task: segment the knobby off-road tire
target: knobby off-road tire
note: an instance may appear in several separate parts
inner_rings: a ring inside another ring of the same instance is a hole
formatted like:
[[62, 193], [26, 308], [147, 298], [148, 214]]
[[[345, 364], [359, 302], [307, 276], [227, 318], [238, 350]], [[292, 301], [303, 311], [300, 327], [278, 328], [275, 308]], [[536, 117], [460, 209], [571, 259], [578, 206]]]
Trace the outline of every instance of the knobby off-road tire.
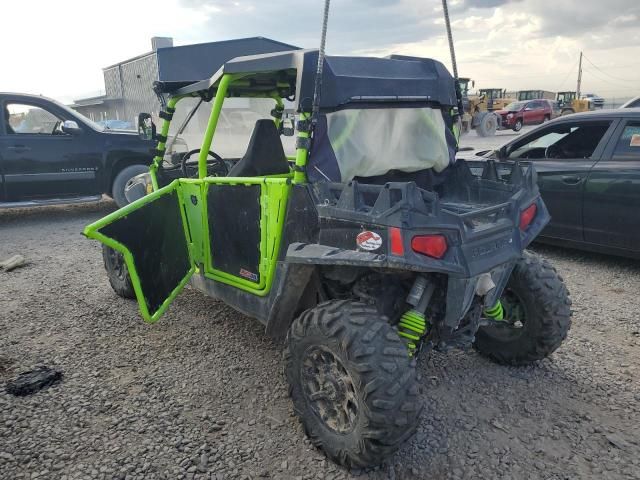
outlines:
[[[500, 364], [517, 365], [525, 365], [544, 358], [556, 350], [565, 339], [571, 324], [571, 303], [568, 291], [561, 277], [550, 263], [534, 253], [525, 251], [515, 267], [505, 289], [502, 299], [505, 310], [505, 320], [495, 325], [481, 327], [477, 333], [474, 345], [478, 351]], [[517, 328], [513, 326], [513, 319], [518, 316], [522, 316], [521, 327]]]
[[294, 407], [307, 435], [315, 446], [321, 448], [331, 460], [347, 467], [363, 468], [377, 465], [390, 456], [416, 431], [422, 409], [414, 364], [410, 360], [405, 344], [374, 307], [361, 303], [349, 301], [328, 301], [302, 313], [293, 323], [288, 333], [284, 352], [285, 370]]
[[110, 284], [116, 294], [124, 298], [133, 299], [135, 298], [135, 294], [129, 273], [124, 260], [124, 256], [119, 252], [103, 244], [102, 251], [104, 264]]

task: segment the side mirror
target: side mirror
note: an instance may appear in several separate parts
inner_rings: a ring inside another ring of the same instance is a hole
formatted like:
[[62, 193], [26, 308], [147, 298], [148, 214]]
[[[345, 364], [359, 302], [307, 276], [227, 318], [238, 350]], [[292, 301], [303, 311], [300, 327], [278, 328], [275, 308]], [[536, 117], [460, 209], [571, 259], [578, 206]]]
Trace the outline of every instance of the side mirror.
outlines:
[[149, 113], [140, 113], [138, 116], [138, 132], [141, 139], [146, 140], [154, 140], [156, 133], [156, 127]]
[[504, 159], [508, 158], [508, 149], [506, 146], [502, 146], [502, 147], [495, 151], [497, 159]]
[[61, 128], [61, 130], [65, 133], [73, 135], [77, 135], [82, 133], [82, 131], [79, 127], [76, 121], [70, 120], [66, 120], [62, 123]]

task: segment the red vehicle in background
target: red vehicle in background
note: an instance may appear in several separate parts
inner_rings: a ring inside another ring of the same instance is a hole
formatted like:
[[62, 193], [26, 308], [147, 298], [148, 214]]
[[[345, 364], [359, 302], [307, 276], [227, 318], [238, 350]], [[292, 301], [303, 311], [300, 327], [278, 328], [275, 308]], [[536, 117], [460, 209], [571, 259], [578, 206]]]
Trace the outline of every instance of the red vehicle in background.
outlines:
[[538, 100], [512, 102], [502, 110], [494, 111], [501, 117], [501, 129], [512, 129], [517, 132], [521, 130], [524, 125], [537, 124], [545, 122], [554, 117], [554, 113], [550, 101], [543, 99]]

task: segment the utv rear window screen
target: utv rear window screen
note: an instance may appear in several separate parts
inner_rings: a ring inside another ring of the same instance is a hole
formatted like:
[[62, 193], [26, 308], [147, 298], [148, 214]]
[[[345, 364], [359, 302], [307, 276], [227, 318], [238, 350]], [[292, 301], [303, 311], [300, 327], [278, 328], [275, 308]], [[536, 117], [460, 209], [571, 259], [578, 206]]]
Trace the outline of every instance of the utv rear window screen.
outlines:
[[126, 246], [132, 254], [149, 314], [153, 315], [189, 272], [191, 266], [177, 194], [174, 190], [130, 213], [126, 216], [102, 228], [100, 232]]
[[[413, 172], [433, 168], [437, 173], [443, 170], [450, 164], [450, 153], [445, 132], [446, 128], [441, 110], [426, 108], [398, 108], [374, 109], [348, 109], [326, 114], [326, 132], [329, 142], [319, 142], [320, 148], [331, 148], [340, 174], [340, 181], [347, 182], [356, 177], [369, 177], [384, 174], [390, 170]], [[323, 162], [314, 162], [314, 156], [327, 159], [326, 152], [312, 152], [311, 161], [311, 168], [322, 174]], [[336, 176], [327, 173], [325, 178]], [[327, 170], [336, 171], [327, 165]]]

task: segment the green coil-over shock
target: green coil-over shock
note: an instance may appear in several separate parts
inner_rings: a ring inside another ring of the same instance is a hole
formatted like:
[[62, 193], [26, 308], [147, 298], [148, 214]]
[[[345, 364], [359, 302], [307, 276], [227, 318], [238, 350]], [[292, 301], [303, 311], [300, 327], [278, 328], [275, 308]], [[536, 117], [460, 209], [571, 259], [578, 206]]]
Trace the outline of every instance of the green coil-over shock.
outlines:
[[412, 356], [416, 350], [421, 338], [428, 332], [428, 324], [425, 315], [420, 313], [413, 309], [411, 309], [403, 314], [398, 324], [398, 335], [406, 339], [409, 351], [409, 355]]
[[500, 321], [504, 320], [504, 310], [500, 299], [498, 299], [495, 305], [492, 307], [484, 310], [484, 314], [488, 317], [494, 320]]
[[398, 330], [398, 335], [406, 340], [409, 356], [413, 356], [420, 345], [421, 339], [428, 333], [430, 325], [425, 315], [425, 312], [434, 290], [433, 284], [428, 283], [427, 279], [422, 276], [418, 276], [407, 298], [407, 302], [414, 307], [403, 314], [397, 326]]

